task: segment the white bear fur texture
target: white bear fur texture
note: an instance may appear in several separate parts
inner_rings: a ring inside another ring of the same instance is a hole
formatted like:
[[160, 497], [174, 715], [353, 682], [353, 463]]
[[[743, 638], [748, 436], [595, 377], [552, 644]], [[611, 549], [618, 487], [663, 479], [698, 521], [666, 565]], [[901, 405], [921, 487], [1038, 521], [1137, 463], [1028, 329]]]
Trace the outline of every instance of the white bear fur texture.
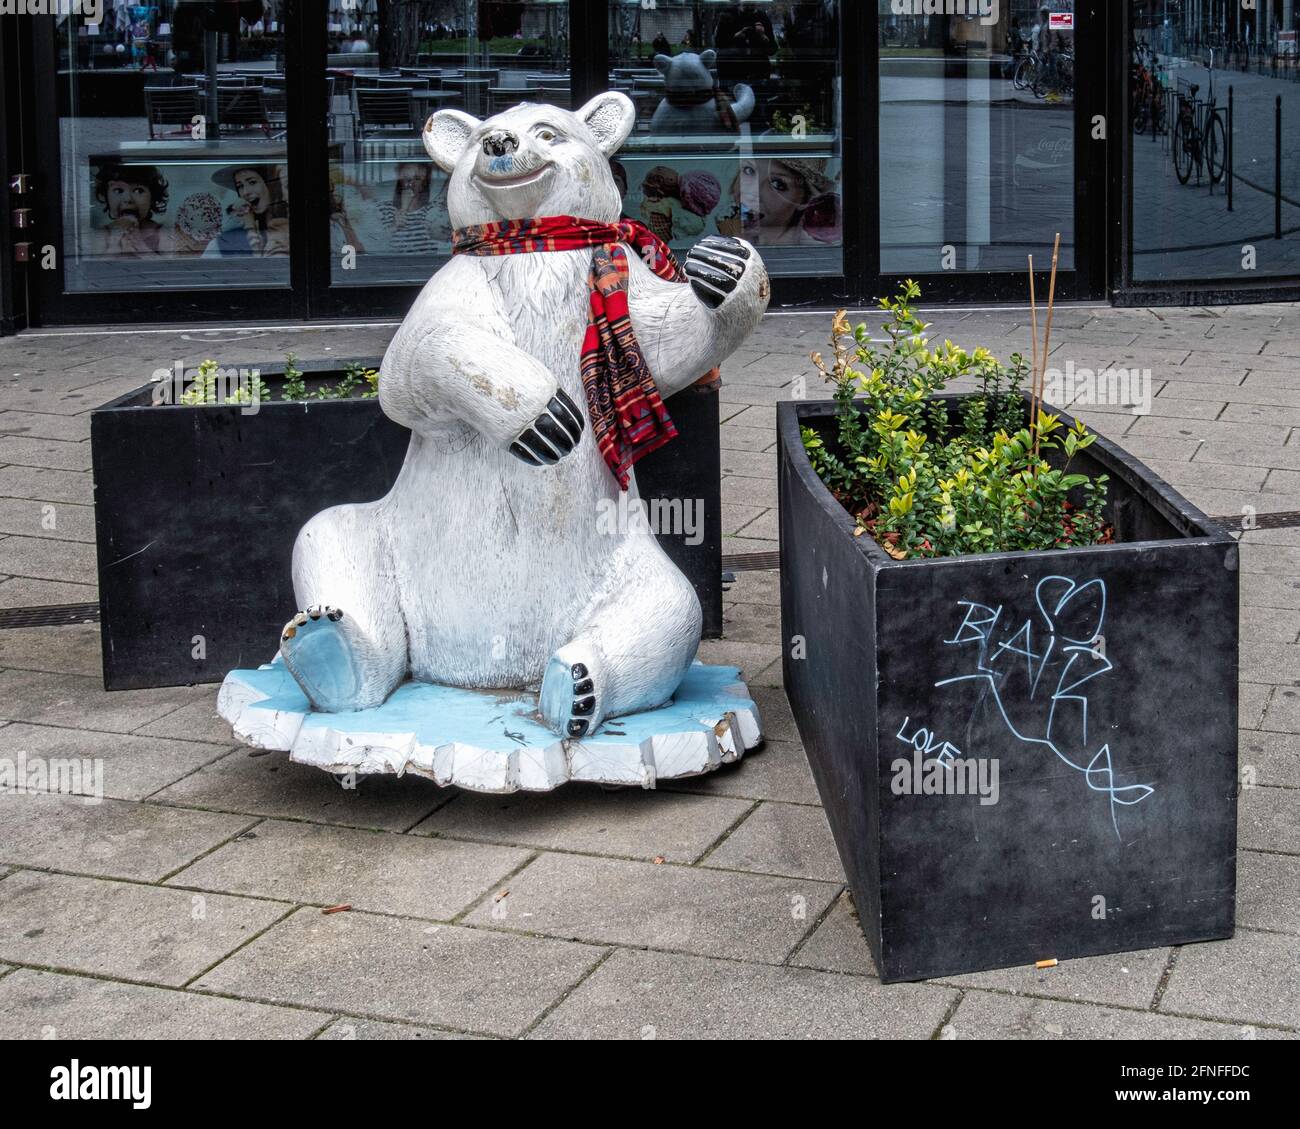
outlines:
[[[591, 249], [491, 257], [456, 256], [429, 280], [395, 336], [381, 365], [380, 402], [385, 414], [413, 431], [404, 465], [390, 493], [378, 502], [329, 508], [310, 520], [296, 539], [292, 574], [301, 612], [286, 628], [281, 654], [317, 710], [361, 709], [380, 704], [406, 678], [458, 687], [541, 690], [542, 717], [560, 735], [581, 735], [569, 726], [575, 701], [590, 733], [606, 718], [659, 706], [670, 698], [697, 652], [702, 616], [694, 590], [639, 522], [615, 534], [598, 518], [620, 490], [597, 448], [588, 419], [577, 447], [552, 466], [530, 466], [508, 450], [561, 388], [587, 414], [578, 358], [588, 316]], [[636, 111], [626, 96], [608, 92], [574, 113], [546, 105], [523, 104], [483, 122], [458, 111], [439, 111], [422, 134], [430, 157], [451, 176], [447, 203], [453, 227], [535, 216], [568, 215], [608, 222], [619, 220], [621, 201], [607, 161], [632, 129]], [[691, 384], [731, 354], [757, 326], [767, 305], [770, 284], [758, 254], [746, 245], [751, 258], [737, 286], [715, 310], [700, 302], [690, 285], [663, 281], [630, 253], [629, 304], [637, 339], [664, 398]], [[516, 148], [502, 156], [501, 136], [512, 138]]]

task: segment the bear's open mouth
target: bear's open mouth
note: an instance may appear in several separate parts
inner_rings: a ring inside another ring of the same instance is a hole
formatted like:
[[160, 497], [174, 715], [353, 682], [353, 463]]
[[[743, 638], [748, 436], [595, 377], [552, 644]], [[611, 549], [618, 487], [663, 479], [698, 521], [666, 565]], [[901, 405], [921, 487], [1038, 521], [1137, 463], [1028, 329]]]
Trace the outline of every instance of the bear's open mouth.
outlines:
[[537, 181], [550, 172], [553, 166], [547, 163], [535, 169], [519, 175], [507, 177], [490, 177], [478, 174], [477, 179], [484, 187], [493, 188], [509, 188], [529, 184]]

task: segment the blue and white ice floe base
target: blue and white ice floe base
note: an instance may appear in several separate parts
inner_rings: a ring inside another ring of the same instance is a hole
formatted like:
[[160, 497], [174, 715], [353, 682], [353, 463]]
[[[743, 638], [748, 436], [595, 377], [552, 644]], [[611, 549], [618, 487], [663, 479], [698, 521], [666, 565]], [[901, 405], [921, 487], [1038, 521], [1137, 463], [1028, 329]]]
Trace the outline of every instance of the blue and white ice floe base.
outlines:
[[737, 668], [694, 663], [670, 703], [658, 709], [606, 720], [594, 735], [578, 739], [559, 737], [540, 722], [535, 693], [478, 691], [407, 681], [377, 708], [341, 713], [315, 712], [279, 658], [255, 670], [236, 670], [226, 675], [217, 706], [240, 740], [260, 749], [289, 751], [291, 760], [338, 774], [419, 774], [440, 783], [482, 792], [547, 791], [569, 780], [655, 787], [660, 780], [703, 774], [736, 760], [762, 741], [761, 719]]

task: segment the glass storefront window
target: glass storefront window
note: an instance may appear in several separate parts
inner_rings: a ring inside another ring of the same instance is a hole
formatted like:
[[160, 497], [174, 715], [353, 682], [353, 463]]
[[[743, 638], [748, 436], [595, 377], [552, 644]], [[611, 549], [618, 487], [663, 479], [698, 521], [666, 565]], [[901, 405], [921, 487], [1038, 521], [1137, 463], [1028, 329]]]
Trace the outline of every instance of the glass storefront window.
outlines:
[[1009, 0], [977, 6], [985, 15], [922, 14], [941, 5], [879, 0], [880, 56], [880, 195], [881, 271], [886, 274], [1025, 270], [1027, 254], [1051, 247], [1057, 231], [1062, 235], [1060, 269], [1074, 268], [1075, 175], [1073, 0]]
[[168, 0], [139, 3], [105, 0], [99, 23], [78, 15], [58, 16], [59, 113], [66, 288], [73, 292], [277, 286], [289, 284], [289, 188], [286, 162], [283, 0], [241, 0], [223, 3]]
[[742, 236], [759, 246], [773, 275], [839, 275], [842, 270], [841, 142], [838, 4], [833, 0], [771, 0], [761, 3], [730, 3], [701, 0], [610, 0], [610, 88], [624, 91], [637, 106], [637, 126], [612, 164], [624, 196], [624, 214], [645, 223], [672, 246], [683, 250], [708, 233]]
[[484, 117], [526, 100], [570, 107], [568, 0], [359, 0], [346, 4], [332, 0], [328, 20], [327, 99], [330, 158], [332, 284], [345, 286], [425, 282], [450, 251], [451, 230], [445, 203], [447, 178], [427, 157], [420, 135], [424, 122], [437, 109], [453, 108]]
[[1300, 276], [1300, 99], [1297, 6], [1288, 0], [1263, 0], [1251, 6], [1207, 2], [1177, 6], [1152, 0], [1135, 0], [1130, 9], [1129, 137], [1132, 175], [1132, 279], [1136, 284], [1209, 279], [1249, 283], [1264, 276]]

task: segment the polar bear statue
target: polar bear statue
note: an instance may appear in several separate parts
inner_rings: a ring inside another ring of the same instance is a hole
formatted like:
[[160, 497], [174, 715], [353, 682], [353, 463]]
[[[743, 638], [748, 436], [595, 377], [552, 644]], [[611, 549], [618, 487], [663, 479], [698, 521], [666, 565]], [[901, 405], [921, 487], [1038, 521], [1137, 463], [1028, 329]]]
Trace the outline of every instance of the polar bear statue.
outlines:
[[707, 50], [701, 53], [685, 52], [676, 56], [657, 55], [653, 63], [664, 77], [664, 96], [651, 119], [651, 131], [658, 134], [713, 133], [736, 133], [749, 118], [755, 107], [755, 94], [747, 84], [736, 84], [730, 99], [721, 91], [713, 72], [717, 57], [715, 51]]
[[[592, 249], [588, 247], [492, 257], [457, 254], [426, 285], [386, 351], [379, 393], [383, 412], [413, 432], [403, 467], [390, 493], [375, 503], [335, 506], [316, 515], [300, 530], [292, 558], [298, 612], [281, 633], [282, 660], [317, 712], [356, 710], [380, 705], [406, 678], [461, 688], [538, 690], [541, 720], [563, 738], [594, 734], [603, 720], [659, 706], [670, 699], [697, 654], [702, 614], [694, 590], [639, 521], [614, 534], [598, 517], [621, 488], [595, 443], [579, 360], [591, 308]], [[522, 104], [484, 122], [452, 109], [433, 114], [422, 132], [428, 155], [449, 174], [448, 209], [456, 229], [534, 217], [580, 217], [609, 225], [619, 221], [621, 202], [608, 160], [633, 128], [635, 108], [623, 94], [606, 92], [573, 113], [547, 105]], [[690, 285], [663, 279], [635, 254], [627, 254], [627, 311], [651, 378], [665, 399], [722, 363], [757, 325], [767, 305], [770, 285], [760, 257], [748, 243], [714, 236], [692, 249], [683, 268]]]

